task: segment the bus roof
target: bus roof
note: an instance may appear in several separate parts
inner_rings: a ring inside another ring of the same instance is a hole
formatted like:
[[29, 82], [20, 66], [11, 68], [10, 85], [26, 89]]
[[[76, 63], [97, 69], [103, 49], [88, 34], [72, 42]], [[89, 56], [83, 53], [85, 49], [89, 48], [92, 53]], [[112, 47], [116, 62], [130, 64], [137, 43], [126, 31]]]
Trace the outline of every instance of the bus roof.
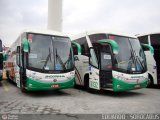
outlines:
[[69, 37], [67, 35], [61, 32], [49, 30], [37, 29], [26, 29], [22, 32], [25, 32], [36, 33], [48, 35], [53, 35], [62, 36]]
[[142, 34], [135, 35], [138, 37], [151, 35], [156, 34], [160, 34], [160, 32], [153, 32], [149, 33], [147, 33], [140, 35]]
[[104, 30], [99, 30], [97, 31], [89, 31], [83, 32], [79, 34], [74, 36], [70, 36], [71, 40], [79, 39], [80, 38], [86, 36], [87, 33], [87, 35], [98, 34], [111, 34], [121, 36], [127, 37], [136, 38], [135, 36], [134, 36], [123, 34], [116, 32], [111, 32]]

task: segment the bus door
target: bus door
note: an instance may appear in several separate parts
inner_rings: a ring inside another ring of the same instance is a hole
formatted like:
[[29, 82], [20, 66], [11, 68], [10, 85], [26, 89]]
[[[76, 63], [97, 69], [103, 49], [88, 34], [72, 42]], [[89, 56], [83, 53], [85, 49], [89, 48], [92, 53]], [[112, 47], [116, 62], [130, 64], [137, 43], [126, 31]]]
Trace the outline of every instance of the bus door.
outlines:
[[100, 60], [99, 58], [100, 64], [100, 87], [103, 88], [110, 87], [108, 88], [112, 87], [112, 51], [111, 46], [106, 43], [101, 43], [101, 46], [99, 50], [99, 56]]
[[108, 87], [112, 87], [112, 50], [110, 45], [107, 44], [109, 43], [93, 43], [93, 48], [90, 48], [90, 63], [89, 61], [90, 65], [89, 82], [90, 88], [96, 89], [100, 90], [99, 89]]
[[95, 52], [95, 50], [92, 46], [92, 48], [90, 48], [90, 52], [89, 65], [89, 86], [90, 88], [100, 90], [100, 83], [99, 74], [99, 70], [98, 59]]
[[16, 63], [15, 68], [16, 66], [15, 72], [15, 76], [17, 87], [21, 88], [20, 87], [20, 71], [21, 63], [20, 59], [21, 61], [20, 57], [21, 59], [20, 52], [20, 46], [17, 46], [16, 57]]

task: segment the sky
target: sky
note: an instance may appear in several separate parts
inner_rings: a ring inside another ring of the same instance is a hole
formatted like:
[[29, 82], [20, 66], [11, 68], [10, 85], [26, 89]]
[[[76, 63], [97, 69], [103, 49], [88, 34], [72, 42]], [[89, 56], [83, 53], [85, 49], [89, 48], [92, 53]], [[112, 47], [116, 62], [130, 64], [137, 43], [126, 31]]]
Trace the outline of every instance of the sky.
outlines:
[[[63, 31], [64, 32], [69, 35], [75, 35], [82, 32], [89, 30], [98, 30], [105, 29], [111, 32], [117, 31], [121, 33], [129, 34], [133, 35], [154, 32], [160, 32], [160, 0], [63, 0]], [[16, 39], [23, 30], [29, 28], [34, 28], [47, 29], [48, 4], [48, 0], [0, 0], [0, 39], [2, 39], [4, 45], [7, 46], [11, 45]]]

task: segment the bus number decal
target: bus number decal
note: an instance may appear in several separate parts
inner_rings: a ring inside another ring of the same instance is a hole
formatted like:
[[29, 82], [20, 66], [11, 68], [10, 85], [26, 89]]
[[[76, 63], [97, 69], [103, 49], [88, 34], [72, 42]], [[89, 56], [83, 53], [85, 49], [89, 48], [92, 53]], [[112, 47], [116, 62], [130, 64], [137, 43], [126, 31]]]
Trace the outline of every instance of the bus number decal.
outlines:
[[90, 81], [91, 88], [99, 89], [98, 88], [98, 83], [95, 81]]

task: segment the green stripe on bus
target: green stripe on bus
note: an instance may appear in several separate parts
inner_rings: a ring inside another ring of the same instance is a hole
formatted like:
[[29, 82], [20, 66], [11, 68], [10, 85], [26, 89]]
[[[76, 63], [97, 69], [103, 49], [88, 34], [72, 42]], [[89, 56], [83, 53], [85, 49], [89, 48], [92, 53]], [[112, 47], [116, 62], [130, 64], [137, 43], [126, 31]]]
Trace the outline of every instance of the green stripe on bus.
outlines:
[[114, 78], [112, 78], [113, 84], [113, 91], [117, 92], [131, 90], [138, 89], [136, 88], [135, 89], [135, 85], [138, 85], [136, 84], [140, 85], [140, 88], [137, 88], [139, 89], [142, 88], [146, 88], [148, 84], [148, 80], [147, 80], [140, 82], [136, 83], [138, 82], [125, 82], [121, 80]]
[[[27, 83], [26, 89], [30, 91], [35, 90], [48, 90], [61, 89], [70, 88], [74, 87], [75, 82], [75, 78], [64, 80], [66, 81], [63, 81], [59, 82], [61, 81], [57, 82], [43, 82], [39, 80], [34, 80], [30, 78], [28, 78], [26, 79]], [[55, 88], [51, 87], [53, 85], [57, 85], [60, 87]]]

